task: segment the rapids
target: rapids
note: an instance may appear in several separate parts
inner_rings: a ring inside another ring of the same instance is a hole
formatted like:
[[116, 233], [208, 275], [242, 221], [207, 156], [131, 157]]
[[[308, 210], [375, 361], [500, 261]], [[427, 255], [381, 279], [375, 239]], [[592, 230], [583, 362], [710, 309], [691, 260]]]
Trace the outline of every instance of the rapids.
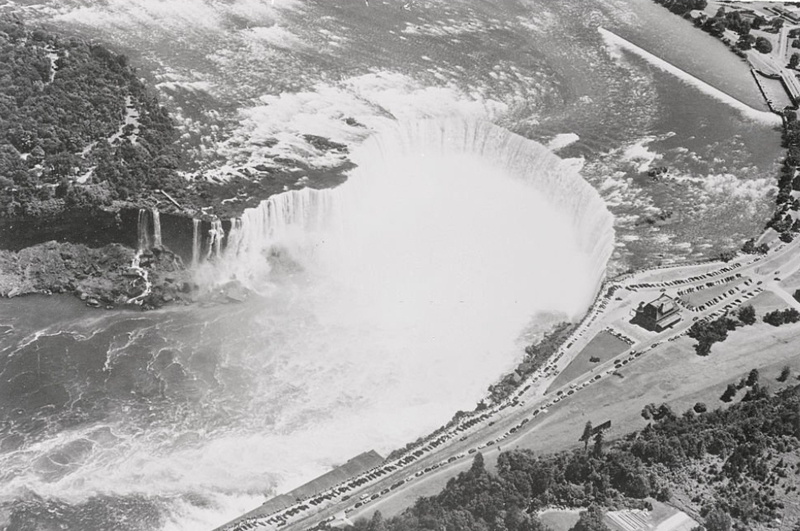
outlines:
[[[278, 195], [247, 211], [226, 235], [220, 222], [212, 226], [209, 258], [197, 267], [197, 279], [210, 289], [235, 278], [256, 292], [245, 303], [171, 308], [142, 314], [117, 310], [91, 314], [81, 307], [65, 309], [35, 298], [3, 303], [5, 354], [0, 370], [21, 384], [0, 389], [0, 404], [27, 404], [17, 411], [0, 411], [9, 418], [0, 465], [0, 503], [23, 521], [46, 521], [60, 509], [59, 521], [79, 522], [83, 529], [103, 529], [111, 521], [154, 519], [142, 529], [182, 530], [212, 528], [257, 505], [263, 494], [285, 491], [370, 448], [386, 453], [445, 423], [458, 409], [471, 409], [498, 377], [516, 364], [533, 335], [549, 323], [581, 314], [596, 292], [614, 243], [613, 220], [600, 198], [574, 168], [541, 146], [488, 123], [444, 120], [404, 123], [376, 134], [351, 154], [359, 167], [345, 184], [334, 190], [301, 190]], [[153, 227], [145, 210], [140, 217], [143, 246]], [[24, 506], [24, 492], [35, 492], [42, 501]], [[191, 239], [200, 240], [198, 225]]]

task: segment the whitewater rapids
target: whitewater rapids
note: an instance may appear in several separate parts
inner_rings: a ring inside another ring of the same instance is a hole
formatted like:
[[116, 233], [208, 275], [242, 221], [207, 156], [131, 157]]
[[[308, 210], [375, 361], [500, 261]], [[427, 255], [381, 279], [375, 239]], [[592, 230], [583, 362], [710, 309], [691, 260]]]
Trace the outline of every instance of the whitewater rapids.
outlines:
[[[613, 220], [599, 196], [574, 168], [541, 146], [486, 122], [436, 121], [399, 124], [374, 135], [351, 153], [357, 168], [346, 183], [334, 190], [302, 190], [274, 196], [244, 214], [225, 237], [217, 223], [213, 256], [197, 268], [198, 279], [211, 288], [235, 278], [260, 293], [239, 304], [179, 307], [148, 313], [63, 311], [31, 298], [28, 314], [6, 316], [14, 329], [8, 374], [42, 374], [48, 396], [97, 397], [92, 400], [68, 400], [47, 410], [52, 435], [20, 430], [31, 441], [0, 456], [0, 502], [34, 492], [45, 500], [66, 500], [84, 529], [108, 529], [104, 523], [85, 523], [98, 494], [114, 514], [125, 514], [132, 501], [164, 519], [149, 529], [184, 531], [213, 528], [258, 505], [266, 493], [284, 492], [371, 448], [384, 454], [446, 423], [457, 410], [472, 409], [490, 384], [517, 364], [533, 332], [550, 322], [580, 315], [596, 293], [614, 244]], [[56, 381], [63, 392], [50, 392]]]
[[583, 311], [601, 283], [614, 245], [613, 218], [596, 190], [583, 179], [575, 165], [561, 159], [545, 147], [485, 121], [424, 120], [393, 125], [368, 138], [350, 157], [358, 166], [346, 184], [336, 189], [305, 189], [272, 196], [234, 222], [222, 260], [200, 272], [201, 283], [209, 286], [235, 278], [257, 291], [270, 282], [267, 255], [279, 248], [286, 250], [306, 268], [353, 284], [368, 285], [369, 296], [389, 290], [405, 299], [444, 301], [437, 295], [453, 295], [475, 301], [478, 286], [502, 293], [517, 305], [529, 305], [530, 311], [559, 311], [573, 317]]

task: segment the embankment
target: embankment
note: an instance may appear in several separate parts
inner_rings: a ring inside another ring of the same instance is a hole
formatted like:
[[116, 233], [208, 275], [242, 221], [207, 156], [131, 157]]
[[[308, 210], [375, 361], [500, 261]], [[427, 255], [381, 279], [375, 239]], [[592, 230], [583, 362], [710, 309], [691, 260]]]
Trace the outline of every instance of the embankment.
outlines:
[[602, 27], [597, 28], [608, 46], [619, 48], [637, 55], [659, 69], [673, 75], [704, 93], [734, 108], [747, 118], [769, 124], [782, 125], [781, 117], [773, 113], [755, 109], [692, 75], [678, 67], [658, 57], [625, 39]]

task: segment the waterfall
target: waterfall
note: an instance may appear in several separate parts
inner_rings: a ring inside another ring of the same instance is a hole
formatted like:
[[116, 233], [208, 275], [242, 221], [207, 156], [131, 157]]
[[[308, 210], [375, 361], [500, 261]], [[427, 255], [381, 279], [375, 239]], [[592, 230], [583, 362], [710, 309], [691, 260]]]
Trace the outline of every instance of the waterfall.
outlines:
[[[363, 218], [357, 223], [348, 222], [348, 211], [369, 202], [369, 188], [386, 179], [387, 170], [397, 166], [404, 157], [441, 157], [478, 157], [491, 172], [496, 169], [531, 186], [571, 224], [585, 266], [591, 272], [592, 298], [603, 281], [606, 265], [614, 246], [613, 218], [597, 191], [583, 179], [574, 165], [564, 161], [543, 146], [488, 122], [453, 120], [430, 120], [398, 124], [369, 138], [351, 154], [357, 167], [347, 183], [335, 189], [291, 191], [273, 196], [245, 212], [233, 225], [221, 263], [216, 266], [216, 280], [256, 278], [265, 261], [265, 251], [282, 242], [313, 238], [319, 231], [338, 232], [349, 235], [369, 228]], [[305, 247], [315, 249], [328, 244], [329, 238], [313, 242]], [[487, 175], [484, 194], [491, 194], [493, 183]], [[339, 242], [345, 253], [357, 252], [347, 244]], [[540, 260], [548, 260], [549, 251], [544, 249]], [[550, 227], [531, 227], [532, 230], [549, 231]], [[426, 193], [415, 184], [422, 196]]]
[[209, 243], [207, 253], [205, 258], [209, 261], [212, 257], [216, 258], [220, 258], [222, 253], [222, 241], [225, 235], [220, 219], [216, 219], [211, 222], [211, 228], [209, 231]]
[[160, 224], [160, 213], [156, 208], [151, 209], [153, 220], [153, 246], [158, 247], [162, 247], [161, 222]]
[[138, 250], [140, 251], [145, 250], [150, 248], [149, 226], [148, 213], [147, 209], [139, 209], [138, 215], [137, 228]]
[[[141, 267], [141, 258], [142, 250], [140, 249], [135, 254], [130, 267], [132, 269], [138, 273], [140, 278], [145, 284], [143, 292], [139, 295], [128, 300], [126, 304], [134, 304], [141, 305], [145, 297], [147, 297], [151, 292], [152, 287], [147, 270]], [[141, 210], [140, 215], [141, 217]]]
[[192, 266], [195, 267], [199, 266], [202, 241], [200, 232], [201, 220], [195, 218], [191, 221], [193, 221], [193, 236], [192, 259]]

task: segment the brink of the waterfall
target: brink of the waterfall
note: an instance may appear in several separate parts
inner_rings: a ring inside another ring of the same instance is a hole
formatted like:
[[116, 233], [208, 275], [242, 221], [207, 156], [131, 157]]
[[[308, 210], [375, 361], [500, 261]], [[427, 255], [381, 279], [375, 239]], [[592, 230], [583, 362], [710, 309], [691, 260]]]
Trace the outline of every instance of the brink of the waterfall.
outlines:
[[[567, 270], [575, 266], [575, 278], [564, 280], [580, 287], [579, 303], [570, 304], [569, 314], [580, 312], [595, 294], [603, 278], [614, 243], [613, 218], [598, 193], [581, 176], [575, 165], [563, 160], [542, 145], [485, 121], [447, 120], [427, 120], [398, 123], [371, 136], [351, 154], [357, 166], [346, 184], [334, 189], [317, 190], [308, 188], [274, 195], [233, 222], [227, 236], [216, 221], [208, 234], [207, 264], [198, 271], [199, 283], [211, 287], [235, 280], [257, 291], [269, 275], [271, 258], [279, 248], [310, 268], [323, 262], [352, 276], [360, 273], [380, 279], [382, 273], [376, 273], [377, 262], [372, 253], [393, 240], [410, 238], [409, 248], [397, 259], [411, 263], [418, 249], [441, 247], [441, 242], [426, 242], [429, 235], [438, 233], [437, 225], [453, 233], [441, 232], [441, 239], [456, 242], [462, 229], [449, 223], [472, 201], [475, 215], [466, 214], [466, 226], [494, 207], [493, 195], [509, 182], [533, 198], [526, 210], [547, 209], [551, 214], [526, 218], [523, 212], [513, 222], [533, 224], [521, 230], [535, 241], [538, 235], [546, 235], [547, 247], [538, 248], [528, 275], [536, 275], [537, 264], [568, 260]], [[481, 260], [482, 254], [498, 252], [481, 242], [478, 228], [464, 247], [475, 256], [462, 258]], [[442, 193], [442, 202], [435, 207], [426, 227], [419, 227], [417, 218], [427, 207], [432, 193]], [[398, 234], [388, 227], [383, 236], [373, 232], [387, 216], [397, 216], [386, 223], [403, 228], [407, 235]], [[501, 208], [497, 220], [485, 220], [481, 226], [490, 231], [493, 222], [503, 226]], [[495, 234], [497, 238], [516, 238], [520, 235]], [[575, 250], [559, 258], [560, 248]], [[406, 198], [403, 212], [397, 205]]]

